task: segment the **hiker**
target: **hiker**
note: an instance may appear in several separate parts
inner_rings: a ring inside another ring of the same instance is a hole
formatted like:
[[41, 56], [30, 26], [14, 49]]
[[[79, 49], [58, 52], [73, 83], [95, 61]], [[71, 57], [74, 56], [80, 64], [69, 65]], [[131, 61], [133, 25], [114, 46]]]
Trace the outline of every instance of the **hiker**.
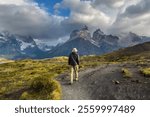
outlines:
[[75, 48], [73, 48], [72, 51], [69, 56], [68, 63], [70, 65], [71, 73], [70, 75], [71, 81], [70, 83], [73, 84], [73, 82], [74, 78], [73, 77], [75, 72], [75, 81], [78, 81], [78, 76], [79, 62], [79, 56], [77, 52], [79, 51]]

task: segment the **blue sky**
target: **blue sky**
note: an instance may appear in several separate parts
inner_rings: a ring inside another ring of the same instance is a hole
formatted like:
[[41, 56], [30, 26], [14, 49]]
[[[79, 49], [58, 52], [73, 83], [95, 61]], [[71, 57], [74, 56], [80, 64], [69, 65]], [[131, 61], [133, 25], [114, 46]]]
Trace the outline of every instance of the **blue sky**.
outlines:
[[[54, 10], [54, 6], [56, 3], [60, 3], [63, 1], [61, 0], [36, 0], [34, 1], [38, 3], [38, 4], [43, 6], [44, 4], [44, 8], [45, 6], [47, 10], [48, 8], [48, 12], [51, 14], [55, 14]], [[60, 11], [58, 15], [63, 16], [69, 16], [70, 12], [71, 11], [67, 8], [62, 8], [58, 10]]]

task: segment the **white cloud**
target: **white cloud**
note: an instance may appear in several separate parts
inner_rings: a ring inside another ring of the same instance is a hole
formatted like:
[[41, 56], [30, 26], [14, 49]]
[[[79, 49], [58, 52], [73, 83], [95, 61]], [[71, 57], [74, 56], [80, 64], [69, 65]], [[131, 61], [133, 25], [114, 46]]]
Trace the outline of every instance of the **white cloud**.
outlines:
[[61, 2], [61, 7], [64, 8], [68, 8], [72, 11], [71, 12], [69, 17], [65, 22], [71, 23], [70, 24], [75, 26], [76, 27], [75, 25], [79, 24], [83, 25], [85, 24], [89, 26], [91, 30], [96, 29], [94, 28], [98, 28], [100, 27], [105, 30], [110, 25], [112, 21], [111, 22], [111, 17], [110, 17], [106, 14], [100, 10], [94, 8], [91, 4], [91, 2], [82, 2], [79, 0], [63, 0], [62, 4]]
[[65, 35], [65, 32], [61, 31], [62, 30], [61, 25], [61, 21], [65, 19], [64, 17], [54, 15], [50, 15], [46, 10], [41, 8], [38, 4], [32, 1], [17, 0], [14, 2], [11, 0], [7, 0], [4, 2], [1, 0], [0, 3], [0, 31], [6, 30], [12, 33], [24, 35], [30, 35], [34, 37], [35, 38], [43, 38], [56, 39], [60, 37]]
[[11, 4], [20, 5], [25, 4], [27, 3], [23, 0], [0, 0], [0, 4], [8, 4], [6, 5]]
[[59, 11], [60, 6], [61, 8], [60, 3], [56, 3], [53, 8], [54, 8], [54, 11], [56, 15], [59, 15], [60, 12]]
[[125, 0], [95, 0], [93, 4], [96, 6], [99, 6], [104, 5], [108, 7], [118, 8], [124, 5], [125, 4]]
[[119, 14], [116, 20], [112, 26], [111, 26], [109, 30], [110, 30], [110, 32], [118, 33], [121, 32], [130, 32], [128, 31], [134, 32], [140, 35], [143, 35], [150, 36], [150, 20], [149, 22], [150, 16], [150, 1], [148, 0], [144, 0], [137, 2], [137, 4], [134, 4], [127, 7], [123, 13]]
[[[82, 2], [79, 0], [64, 0], [60, 3], [57, 3], [54, 7], [55, 15], [48, 13], [45, 9], [40, 6], [33, 0], [0, 0], [0, 31], [5, 30], [15, 33], [25, 35], [30, 35], [36, 38], [40, 38], [53, 40], [57, 40], [61, 41], [66, 39], [72, 30], [79, 28], [84, 25], [88, 25], [91, 31], [93, 31], [98, 28], [101, 28], [104, 32], [109, 33], [109, 32], [113, 33], [126, 32], [132, 31], [136, 33], [150, 36], [149, 31], [150, 33], [150, 11], [149, 13], [150, 8], [150, 4], [149, 0], [96, 0], [93, 2]], [[60, 9], [66, 8], [70, 9], [70, 15], [67, 17], [59, 16]]]
[[0, 0], [0, 4], [3, 5], [19, 5], [17, 6], [22, 5], [27, 5], [36, 4], [38, 3], [34, 2], [34, 0]]

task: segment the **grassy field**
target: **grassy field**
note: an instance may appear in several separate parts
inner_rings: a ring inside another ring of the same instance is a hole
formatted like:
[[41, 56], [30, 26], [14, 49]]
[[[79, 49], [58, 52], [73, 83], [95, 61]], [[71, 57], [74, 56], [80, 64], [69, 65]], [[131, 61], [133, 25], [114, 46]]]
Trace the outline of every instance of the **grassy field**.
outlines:
[[66, 63], [67, 59], [68, 58], [62, 57], [61, 58], [57, 58], [46, 60], [22, 60], [9, 63], [0, 64], [0, 99], [60, 99], [61, 97], [61, 89], [60, 85], [55, 79], [58, 75], [68, 70], [68, 67]]

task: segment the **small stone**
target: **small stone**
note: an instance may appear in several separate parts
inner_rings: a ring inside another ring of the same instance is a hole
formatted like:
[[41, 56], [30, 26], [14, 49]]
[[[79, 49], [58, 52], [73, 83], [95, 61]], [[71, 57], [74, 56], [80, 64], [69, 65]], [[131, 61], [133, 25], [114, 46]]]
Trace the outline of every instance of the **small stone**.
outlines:
[[142, 81], [138, 80], [136, 80], [136, 83], [142, 83]]
[[115, 81], [115, 84], [120, 84], [120, 82], [119, 81]]

